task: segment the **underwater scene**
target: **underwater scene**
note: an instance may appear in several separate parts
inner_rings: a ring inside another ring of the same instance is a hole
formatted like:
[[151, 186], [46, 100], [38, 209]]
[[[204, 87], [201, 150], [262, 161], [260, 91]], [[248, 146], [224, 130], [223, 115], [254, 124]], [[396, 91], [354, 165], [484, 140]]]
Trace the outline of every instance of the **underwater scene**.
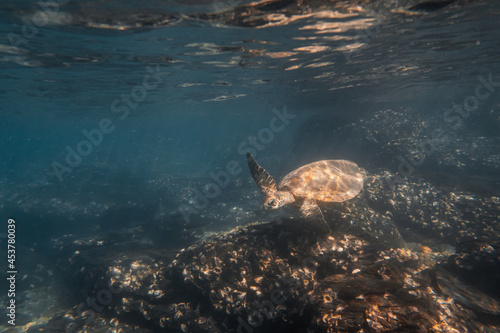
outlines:
[[0, 4], [0, 305], [0, 332], [136, 332], [251, 333], [500, 332], [500, 1], [482, 0], [3, 0]]

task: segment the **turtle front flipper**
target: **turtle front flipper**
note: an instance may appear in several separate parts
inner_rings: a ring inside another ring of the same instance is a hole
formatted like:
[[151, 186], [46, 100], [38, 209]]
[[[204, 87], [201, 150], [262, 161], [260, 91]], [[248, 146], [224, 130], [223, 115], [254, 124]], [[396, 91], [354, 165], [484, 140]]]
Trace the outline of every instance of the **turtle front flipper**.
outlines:
[[269, 173], [266, 172], [255, 160], [251, 154], [247, 151], [247, 160], [250, 171], [253, 178], [256, 183], [264, 194], [268, 196], [273, 194], [277, 191], [277, 187], [276, 183]]
[[326, 226], [328, 230], [328, 233], [331, 233], [331, 230], [328, 224], [324, 218], [324, 217], [320, 208], [317, 204], [315, 200], [311, 199], [305, 199], [300, 208], [300, 212], [303, 217], [311, 220], [323, 222]]

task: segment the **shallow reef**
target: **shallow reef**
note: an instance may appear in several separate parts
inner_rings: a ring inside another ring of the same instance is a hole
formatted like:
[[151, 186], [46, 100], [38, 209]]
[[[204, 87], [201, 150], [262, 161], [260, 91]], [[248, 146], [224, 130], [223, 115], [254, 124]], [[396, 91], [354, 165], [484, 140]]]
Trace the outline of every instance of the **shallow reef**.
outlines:
[[[58, 313], [45, 323], [31, 326], [27, 332], [320, 332], [496, 332], [500, 327], [500, 305], [494, 298], [483, 293], [471, 280], [470, 271], [476, 268], [493, 271], [499, 267], [498, 244], [470, 243], [454, 252], [412, 243], [405, 247], [393, 247], [377, 239], [335, 231], [327, 236], [321, 228], [300, 219], [280, 220], [274, 222], [253, 224], [201, 240], [177, 253], [171, 253], [136, 240], [129, 241], [116, 234], [105, 234], [84, 239], [66, 237], [53, 241], [53, 247], [60, 273], [67, 276], [80, 303]], [[499, 285], [500, 276], [489, 274], [489, 285]]]

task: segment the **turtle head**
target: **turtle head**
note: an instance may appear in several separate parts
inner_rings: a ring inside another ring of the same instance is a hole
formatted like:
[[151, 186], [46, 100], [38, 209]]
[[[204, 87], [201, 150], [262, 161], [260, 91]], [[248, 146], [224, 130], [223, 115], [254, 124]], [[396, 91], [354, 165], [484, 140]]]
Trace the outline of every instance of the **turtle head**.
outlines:
[[294, 201], [293, 195], [290, 192], [286, 191], [274, 191], [276, 192], [269, 194], [264, 200], [264, 205], [263, 205], [265, 209], [277, 209], [282, 207]]

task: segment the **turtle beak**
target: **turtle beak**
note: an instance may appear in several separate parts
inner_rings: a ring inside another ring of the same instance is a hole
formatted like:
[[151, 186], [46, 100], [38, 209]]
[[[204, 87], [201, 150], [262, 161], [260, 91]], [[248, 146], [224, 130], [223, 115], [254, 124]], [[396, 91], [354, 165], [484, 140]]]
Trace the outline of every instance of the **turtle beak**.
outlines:
[[273, 209], [274, 207], [273, 205], [275, 201], [275, 199], [269, 199], [264, 202], [263, 208], [266, 209]]

